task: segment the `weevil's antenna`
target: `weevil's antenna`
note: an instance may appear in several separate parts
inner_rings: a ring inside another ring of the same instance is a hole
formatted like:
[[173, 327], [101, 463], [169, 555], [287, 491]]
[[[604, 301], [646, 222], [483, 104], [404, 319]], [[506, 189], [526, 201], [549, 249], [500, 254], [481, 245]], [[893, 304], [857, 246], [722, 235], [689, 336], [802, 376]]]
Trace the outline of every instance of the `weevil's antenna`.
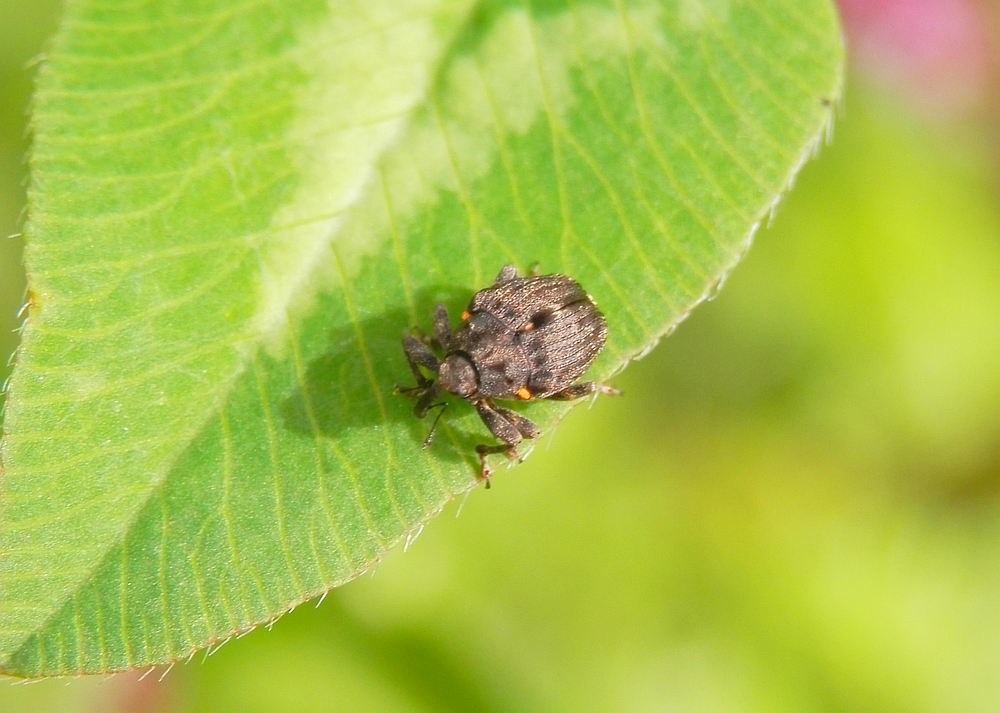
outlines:
[[448, 404], [447, 402], [439, 402], [428, 407], [428, 411], [433, 408], [441, 407], [432, 424], [429, 432], [423, 443], [422, 448], [425, 449], [430, 445], [437, 425]]

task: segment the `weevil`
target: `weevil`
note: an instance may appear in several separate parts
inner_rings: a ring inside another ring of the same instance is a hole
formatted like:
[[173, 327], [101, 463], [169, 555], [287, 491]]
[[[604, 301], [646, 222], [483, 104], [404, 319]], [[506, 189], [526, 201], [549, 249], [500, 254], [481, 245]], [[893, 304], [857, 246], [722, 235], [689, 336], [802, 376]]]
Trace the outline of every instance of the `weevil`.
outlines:
[[[420, 339], [408, 334], [401, 343], [417, 386], [398, 388], [398, 392], [418, 399], [413, 412], [421, 419], [433, 408], [439, 406], [438, 420], [447, 404], [434, 402], [445, 391], [471, 403], [499, 445], [478, 444], [476, 450], [481, 462], [480, 476], [489, 488], [490, 471], [487, 456], [501, 452], [516, 460], [518, 443], [539, 436], [537, 425], [516, 411], [495, 404], [496, 400], [530, 401], [536, 399], [574, 400], [594, 393], [617, 394], [617, 389], [591, 381], [575, 383], [602, 351], [608, 334], [605, 319], [593, 300], [573, 278], [559, 274], [522, 276], [514, 265], [504, 266], [491, 286], [476, 292], [461, 317], [461, 325], [453, 331], [446, 306], [437, 303], [433, 316], [433, 335]], [[423, 444], [425, 448], [430, 444], [437, 418]], [[436, 380], [426, 377], [421, 369], [435, 374]]]

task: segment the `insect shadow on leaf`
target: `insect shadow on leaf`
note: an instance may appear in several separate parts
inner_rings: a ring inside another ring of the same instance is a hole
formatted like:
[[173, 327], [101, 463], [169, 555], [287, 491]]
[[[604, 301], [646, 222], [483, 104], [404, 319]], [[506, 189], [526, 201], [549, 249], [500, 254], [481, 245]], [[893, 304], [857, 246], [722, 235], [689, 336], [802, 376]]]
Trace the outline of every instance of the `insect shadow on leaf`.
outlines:
[[[304, 380], [282, 401], [279, 411], [287, 429], [305, 436], [341, 439], [352, 431], [386, 425], [384, 421], [403, 424], [417, 442], [423, 441], [427, 426], [413, 418], [411, 402], [393, 396], [393, 391], [408, 372], [406, 360], [399, 347], [401, 336], [409, 332], [413, 318], [404, 304], [357, 323], [330, 329], [324, 336], [320, 355], [306, 362]], [[414, 304], [421, 313], [429, 313], [435, 303], [442, 302], [459, 310], [468, 300], [469, 291], [467, 287], [429, 286], [414, 294]], [[470, 454], [479, 437], [473, 432], [449, 426], [451, 438], [439, 439], [434, 451], [435, 457], [453, 461], [473, 462]], [[330, 314], [342, 308], [337, 295], [322, 295], [320, 310]], [[363, 337], [365, 350], [377, 383], [373, 386], [358, 336], [359, 332]]]

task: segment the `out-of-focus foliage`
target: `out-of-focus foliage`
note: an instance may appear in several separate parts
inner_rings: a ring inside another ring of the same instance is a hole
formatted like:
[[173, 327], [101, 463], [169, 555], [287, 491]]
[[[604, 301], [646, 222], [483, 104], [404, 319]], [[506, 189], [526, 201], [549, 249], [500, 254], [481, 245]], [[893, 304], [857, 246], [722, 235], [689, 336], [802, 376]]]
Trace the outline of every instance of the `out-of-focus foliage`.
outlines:
[[406, 554], [396, 551], [376, 572], [305, 608], [222, 648], [207, 662], [177, 667], [159, 684], [157, 671], [140, 684], [129, 678], [0, 688], [0, 710], [13, 713], [65, 710], [290, 711], [756, 711], [987, 712], [1000, 705], [1000, 348], [1000, 214], [993, 138], [949, 127], [932, 129], [856, 86], [849, 96], [833, 145], [810, 167], [716, 302], [705, 306], [654, 352], [622, 375], [626, 396], [568, 416], [550, 450], [542, 442], [526, 465], [508, 472], [490, 492], [473, 492], [457, 520], [447, 515], [430, 524]]

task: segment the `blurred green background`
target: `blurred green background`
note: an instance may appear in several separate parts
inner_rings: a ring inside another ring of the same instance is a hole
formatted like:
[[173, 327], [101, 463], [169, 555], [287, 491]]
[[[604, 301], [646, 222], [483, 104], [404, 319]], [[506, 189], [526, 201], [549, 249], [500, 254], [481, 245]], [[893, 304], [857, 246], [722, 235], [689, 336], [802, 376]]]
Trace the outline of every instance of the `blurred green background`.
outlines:
[[[1000, 201], [996, 43], [987, 6], [970, 0], [842, 1], [854, 63], [834, 142], [811, 164], [716, 301], [699, 308], [673, 336], [615, 380], [627, 396], [575, 410], [524, 466], [500, 473], [489, 493], [480, 489], [430, 524], [410, 549], [392, 551], [376, 572], [218, 650], [165, 672], [18, 685], [0, 681], [2, 713], [65, 711], [719, 711], [994, 711], [1000, 709]], [[4, 0], [0, 10], [0, 234], [17, 233], [24, 196], [24, 126], [31, 85], [29, 62], [55, 27], [59, 4], [51, 0]], [[0, 241], [0, 354], [10, 354], [24, 287], [19, 238]]]

